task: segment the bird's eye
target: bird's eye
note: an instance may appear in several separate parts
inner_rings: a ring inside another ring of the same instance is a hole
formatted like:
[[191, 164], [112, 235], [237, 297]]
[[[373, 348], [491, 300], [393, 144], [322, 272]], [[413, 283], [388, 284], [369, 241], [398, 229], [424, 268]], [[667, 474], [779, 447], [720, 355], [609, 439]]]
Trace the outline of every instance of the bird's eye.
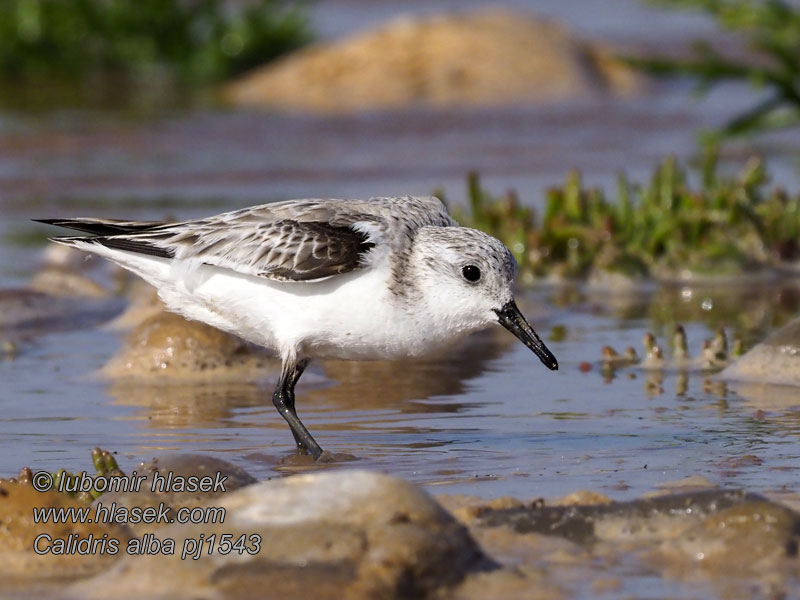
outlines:
[[480, 269], [474, 265], [465, 265], [462, 270], [462, 274], [465, 279], [470, 282], [476, 282], [480, 279], [481, 275]]

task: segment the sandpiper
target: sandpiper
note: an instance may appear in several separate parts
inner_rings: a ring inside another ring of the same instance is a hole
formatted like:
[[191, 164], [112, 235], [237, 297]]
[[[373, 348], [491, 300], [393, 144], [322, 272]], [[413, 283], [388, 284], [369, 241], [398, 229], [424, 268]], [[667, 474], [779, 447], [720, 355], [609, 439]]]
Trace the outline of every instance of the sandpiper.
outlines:
[[512, 291], [517, 266], [511, 253], [499, 240], [479, 231], [459, 226], [436, 197], [386, 197], [367, 200], [301, 199], [250, 207], [205, 218], [174, 223], [82, 218], [52, 219], [40, 221], [92, 234], [87, 237], [58, 237], [54, 241], [103, 256], [138, 275], [153, 285], [169, 310], [235, 334], [250, 342], [274, 349], [282, 360], [281, 376], [271, 399], [290, 427], [299, 450], [319, 458], [323, 451], [296, 414], [294, 388], [311, 358], [360, 360], [416, 357], [438, 352], [466, 334], [498, 322], [514, 334], [553, 371], [559, 363], [517, 308]]

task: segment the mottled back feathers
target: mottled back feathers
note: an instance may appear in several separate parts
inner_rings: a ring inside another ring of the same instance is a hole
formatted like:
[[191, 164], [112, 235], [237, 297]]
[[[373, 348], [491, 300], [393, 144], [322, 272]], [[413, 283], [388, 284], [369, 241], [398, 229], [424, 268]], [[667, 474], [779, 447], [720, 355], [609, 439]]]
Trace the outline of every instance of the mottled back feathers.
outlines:
[[149, 255], [191, 261], [230, 269], [244, 274], [284, 281], [311, 281], [351, 271], [369, 265], [377, 247], [401, 255], [406, 255], [417, 230], [427, 225], [445, 227], [457, 225], [449, 216], [441, 202], [434, 197], [401, 197], [343, 201], [328, 199], [293, 200], [242, 209], [206, 218], [176, 223], [141, 222], [95, 219], [65, 219], [43, 221], [93, 234], [91, 238], [56, 238], [61, 242], [69, 244], [77, 240], [88, 241], [112, 248]]

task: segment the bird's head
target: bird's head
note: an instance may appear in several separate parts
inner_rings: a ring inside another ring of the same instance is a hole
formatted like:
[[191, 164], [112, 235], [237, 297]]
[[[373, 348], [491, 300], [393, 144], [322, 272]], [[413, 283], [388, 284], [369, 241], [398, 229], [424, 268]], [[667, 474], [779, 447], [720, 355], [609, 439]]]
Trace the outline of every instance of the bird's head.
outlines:
[[497, 322], [510, 331], [538, 356], [544, 365], [553, 370], [558, 368], [557, 360], [520, 312], [514, 300], [513, 288], [516, 272], [516, 261], [508, 248], [495, 238], [477, 230], [463, 227], [424, 227], [418, 232], [409, 263], [414, 272], [409, 275], [415, 279], [416, 287], [427, 306], [427, 310], [452, 331], [461, 332], [473, 331]]

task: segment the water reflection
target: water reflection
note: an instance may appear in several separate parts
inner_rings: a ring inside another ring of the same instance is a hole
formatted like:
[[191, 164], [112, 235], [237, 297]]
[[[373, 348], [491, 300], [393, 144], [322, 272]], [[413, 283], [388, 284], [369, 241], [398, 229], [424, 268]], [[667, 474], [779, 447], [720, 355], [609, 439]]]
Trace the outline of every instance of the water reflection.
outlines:
[[[486, 331], [473, 336], [450, 352], [448, 356], [429, 360], [357, 362], [347, 361], [323, 361], [312, 365], [298, 386], [298, 409], [304, 417], [326, 419], [313, 427], [328, 431], [351, 432], [362, 427], [364, 422], [392, 424], [407, 433], [419, 432], [423, 429], [407, 423], [408, 414], [457, 413], [480, 404], [473, 402], [431, 400], [440, 396], [459, 397], [465, 393], [468, 381], [483, 374], [490, 363], [515, 341], [501, 332]], [[140, 407], [135, 417], [148, 429], [198, 429], [262, 427], [264, 419], [268, 428], [283, 431], [286, 426], [272, 408], [271, 393], [281, 365], [272, 359], [262, 371], [262, 380], [250, 382], [208, 379], [202, 382], [174, 381], [165, 383], [158, 376], [126, 378], [110, 383], [108, 390], [116, 405]], [[263, 407], [256, 417], [249, 411], [250, 420], [244, 416], [245, 410]]]
[[[724, 399], [728, 394], [728, 386], [727, 382], [716, 379], [704, 372], [692, 372], [685, 370], [674, 371], [674, 369], [660, 370], [649, 369], [644, 371], [643, 390], [648, 398], [664, 395], [667, 391], [665, 387], [665, 379], [667, 374], [671, 380], [674, 376], [674, 393], [677, 399], [687, 397], [691, 376], [702, 378], [702, 389], [704, 394]], [[610, 384], [616, 380], [619, 376], [618, 370], [613, 368], [604, 368], [602, 372], [604, 383]], [[633, 372], [628, 372], [624, 375], [629, 379], [635, 379], [639, 376]], [[800, 397], [797, 396], [795, 388], [795, 399], [800, 401]]]
[[460, 396], [465, 393], [468, 381], [481, 375], [487, 369], [487, 363], [497, 358], [515, 341], [504, 332], [489, 330], [476, 334], [444, 356], [426, 360], [358, 362], [354, 361], [327, 361], [321, 364], [325, 375], [332, 380], [337, 381], [337, 385], [312, 391], [307, 395], [311, 403], [332, 405], [339, 409], [384, 408], [394, 408], [403, 413], [454, 413], [462, 410], [466, 404], [458, 402], [425, 402], [430, 399], [439, 396]]
[[730, 386], [737, 395], [743, 398], [748, 406], [765, 412], [788, 411], [798, 411], [800, 407], [800, 387], [752, 382], [731, 382]]
[[159, 384], [130, 380], [124, 380], [110, 385], [108, 391], [117, 405], [139, 407], [135, 417], [148, 429], [192, 429], [239, 428], [251, 426], [242, 422], [234, 422], [237, 412], [242, 409], [266, 406], [269, 401], [268, 389], [253, 382], [241, 383], [230, 381], [195, 383]]
[[646, 373], [644, 386], [645, 392], [648, 397], [661, 396], [664, 392], [663, 384], [664, 378], [663, 371], [650, 371]]

